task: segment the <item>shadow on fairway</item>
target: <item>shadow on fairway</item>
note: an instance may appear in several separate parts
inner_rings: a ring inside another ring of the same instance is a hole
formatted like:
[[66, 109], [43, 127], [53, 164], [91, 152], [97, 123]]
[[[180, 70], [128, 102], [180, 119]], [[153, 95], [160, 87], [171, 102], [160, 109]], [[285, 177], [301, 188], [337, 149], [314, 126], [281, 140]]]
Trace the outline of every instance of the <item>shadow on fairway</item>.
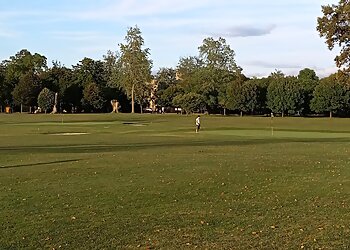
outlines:
[[[243, 139], [230, 140], [204, 140], [171, 142], [158, 142], [123, 144], [96, 144], [74, 145], [59, 145], [49, 146], [45, 145], [39, 146], [24, 146], [4, 147], [0, 147], [0, 153], [19, 151], [28, 153], [32, 152], [39, 153], [94, 153], [113, 152], [130, 151], [147, 149], [151, 148], [176, 147], [190, 147], [223, 146], [244, 146], [287, 143], [350, 143], [350, 138], [293, 138], [249, 139]], [[80, 159], [70, 160], [68, 161], [75, 161]], [[59, 162], [53, 162], [51, 163], [60, 163]], [[48, 163], [40, 163], [43, 164], [50, 164]]]
[[82, 160], [83, 159], [72, 159], [68, 160], [55, 161], [45, 162], [33, 163], [27, 164], [23, 164], [11, 165], [0, 167], [0, 169], [18, 168], [20, 167], [37, 166], [44, 165], [48, 165], [60, 163], [74, 162]]

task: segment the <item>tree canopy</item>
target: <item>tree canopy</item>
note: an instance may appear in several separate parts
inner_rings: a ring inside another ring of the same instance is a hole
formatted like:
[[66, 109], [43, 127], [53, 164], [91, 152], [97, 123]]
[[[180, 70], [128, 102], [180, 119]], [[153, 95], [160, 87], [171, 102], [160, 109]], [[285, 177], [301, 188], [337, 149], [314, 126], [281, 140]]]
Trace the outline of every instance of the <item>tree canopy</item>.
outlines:
[[[340, 71], [331, 77], [320, 80], [313, 69], [307, 68], [300, 70], [297, 76], [288, 76], [278, 69], [267, 77], [258, 78], [254, 77], [250, 78], [245, 76], [241, 67], [236, 63], [235, 52], [222, 36], [217, 39], [210, 37], [203, 39], [202, 44], [198, 46], [198, 54], [180, 58], [176, 68], [161, 68], [157, 71], [151, 71], [150, 49], [144, 47], [144, 40], [140, 29], [136, 26], [127, 30], [124, 43], [119, 43], [119, 50], [115, 52], [107, 51], [102, 60], [95, 60], [91, 58], [85, 57], [70, 68], [54, 61], [51, 67], [47, 66], [46, 57], [37, 53], [32, 53], [24, 49], [0, 63], [0, 111], [6, 105], [10, 105], [16, 111], [23, 107], [27, 109], [39, 105], [46, 106], [40, 101], [53, 92], [58, 94], [58, 106], [60, 112], [108, 112], [112, 110], [111, 100], [117, 99], [122, 108], [121, 112], [135, 112], [134, 102], [139, 103], [141, 113], [144, 107], [149, 106], [155, 112], [154, 103], [160, 108], [165, 107], [170, 110], [180, 107], [187, 113], [198, 112], [231, 114], [229, 113], [252, 114], [267, 114], [272, 111], [283, 116], [296, 114], [305, 115], [328, 112], [338, 115], [350, 115], [349, 94], [349, 75], [345, 72]], [[340, 5], [333, 5], [329, 8], [324, 7], [325, 11], [341, 13], [346, 10], [348, 4], [344, 1], [340, 1]], [[331, 26], [335, 29], [339, 29], [341, 27]]]
[[152, 61], [148, 58], [150, 54], [149, 48], [143, 48], [144, 44], [144, 40], [141, 32], [139, 28], [137, 26], [129, 28], [125, 37], [125, 44], [119, 44], [120, 48], [120, 56], [119, 61], [121, 76], [120, 84], [126, 92], [128, 96], [132, 98], [132, 113], [134, 113], [134, 97], [141, 106], [141, 113], [142, 111], [142, 105], [144, 101], [145, 94], [149, 91], [147, 83], [151, 81], [151, 75]]
[[323, 16], [317, 19], [317, 29], [321, 37], [324, 37], [326, 40], [326, 44], [331, 51], [335, 46], [339, 46], [341, 50], [340, 51], [339, 55], [337, 55], [335, 59], [336, 65], [340, 68], [344, 67], [345, 71], [350, 72], [350, 8], [350, 4], [349, 0], [340, 0], [338, 4], [326, 5], [322, 6], [322, 10]]

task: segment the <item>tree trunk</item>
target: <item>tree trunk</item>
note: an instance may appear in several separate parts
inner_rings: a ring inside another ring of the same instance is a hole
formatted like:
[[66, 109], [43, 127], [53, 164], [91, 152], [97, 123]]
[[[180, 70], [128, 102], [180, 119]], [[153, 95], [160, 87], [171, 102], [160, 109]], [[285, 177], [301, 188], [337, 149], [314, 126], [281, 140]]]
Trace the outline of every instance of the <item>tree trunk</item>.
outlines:
[[283, 116], [281, 117], [284, 117], [284, 113], [283, 110], [281, 115]]
[[243, 115], [243, 111], [240, 111], [240, 117], [244, 116]]
[[141, 103], [140, 105], [140, 112], [142, 115], [143, 112], [143, 108]]
[[328, 117], [332, 118], [332, 111], [331, 110], [329, 114], [331, 115]]
[[23, 105], [21, 103], [20, 109], [21, 115], [23, 111]]
[[132, 86], [132, 109], [131, 113], [134, 113], [134, 83]]

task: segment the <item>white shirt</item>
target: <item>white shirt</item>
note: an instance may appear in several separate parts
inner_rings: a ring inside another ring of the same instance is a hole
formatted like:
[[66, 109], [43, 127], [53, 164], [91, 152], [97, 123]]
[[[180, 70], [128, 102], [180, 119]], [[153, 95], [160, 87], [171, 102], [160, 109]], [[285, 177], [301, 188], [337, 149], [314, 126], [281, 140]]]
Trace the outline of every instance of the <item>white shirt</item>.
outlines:
[[200, 125], [200, 117], [197, 117], [196, 120], [196, 126]]

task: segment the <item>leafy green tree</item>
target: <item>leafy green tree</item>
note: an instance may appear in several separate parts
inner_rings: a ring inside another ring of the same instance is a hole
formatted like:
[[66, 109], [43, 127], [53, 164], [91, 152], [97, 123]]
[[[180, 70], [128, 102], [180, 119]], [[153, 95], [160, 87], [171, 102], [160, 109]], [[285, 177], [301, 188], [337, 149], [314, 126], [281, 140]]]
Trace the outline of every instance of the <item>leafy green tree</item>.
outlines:
[[215, 109], [218, 104], [218, 98], [217, 100], [218, 94], [217, 83], [215, 80], [215, 75], [214, 70], [209, 70], [211, 69], [207, 67], [203, 67], [196, 70], [191, 77], [191, 83], [189, 86], [189, 91], [195, 93], [202, 96], [201, 100], [204, 102], [205, 107], [206, 111], [211, 112]]
[[5, 69], [0, 63], [0, 112], [2, 112], [2, 109], [5, 104], [6, 106], [6, 92], [5, 77]]
[[203, 66], [203, 62], [197, 57], [193, 56], [188, 56], [190, 57], [181, 57], [178, 64], [176, 71], [177, 77], [183, 82], [189, 79], [194, 72], [199, 69]]
[[319, 79], [316, 74], [314, 70], [307, 68], [305, 68], [299, 72], [298, 77], [299, 84], [300, 84], [303, 90], [304, 99], [303, 108], [304, 113], [307, 113], [311, 111], [310, 108], [310, 104], [313, 97], [313, 93], [315, 88], [318, 84], [319, 83]]
[[[105, 77], [106, 85], [103, 89], [103, 95], [106, 101], [107, 107], [110, 107], [110, 100], [117, 99], [120, 105], [120, 109], [124, 112], [130, 112], [130, 102], [123, 88], [122, 79], [122, 75], [120, 63], [120, 56], [118, 52], [107, 51], [107, 54], [103, 56], [104, 72]], [[109, 108], [106, 109], [109, 110]]]
[[[265, 114], [269, 111], [267, 105], [267, 90], [269, 85], [271, 81], [271, 78], [262, 78], [260, 79], [254, 78], [249, 80], [244, 84], [252, 85], [251, 88], [255, 88], [257, 93], [256, 94], [256, 105], [252, 105], [251, 107], [255, 106], [254, 107], [254, 112], [256, 113]], [[255, 100], [254, 98], [251, 100]]]
[[340, 54], [336, 56], [335, 61], [338, 68], [345, 67], [346, 71], [350, 72], [350, 24], [349, 26], [350, 20], [350, 5], [349, 0], [340, 0], [338, 4], [326, 5], [322, 6], [323, 16], [317, 19], [317, 29], [321, 37], [325, 37], [327, 46], [331, 51], [336, 46], [341, 48]]
[[85, 86], [83, 93], [83, 103], [86, 104], [88, 105], [86, 106], [91, 106], [93, 110], [98, 111], [102, 109], [104, 105], [105, 101], [102, 95], [102, 93], [100, 89], [96, 83], [90, 83]]
[[31, 108], [32, 107], [37, 105], [37, 99], [39, 92], [40, 94], [41, 87], [40, 80], [38, 76], [32, 72], [28, 72], [20, 78], [19, 82], [15, 87], [12, 93], [14, 102], [17, 105], [23, 105]]
[[313, 96], [314, 96], [311, 102], [311, 109], [318, 113], [329, 112], [329, 116], [332, 117], [334, 113], [343, 111], [347, 109], [349, 105], [349, 86], [345, 83], [338, 81], [336, 73], [330, 76], [321, 80], [319, 85], [315, 88]]
[[174, 97], [178, 94], [180, 90], [180, 86], [177, 86], [178, 81], [176, 75], [176, 70], [175, 70], [171, 68], [161, 68], [157, 73], [155, 77], [156, 83], [157, 81], [157, 90], [156, 94], [157, 100], [157, 105], [165, 107], [172, 106], [172, 101]]
[[44, 109], [45, 115], [47, 112], [47, 110], [49, 110], [53, 107], [54, 103], [54, 98], [55, 100], [54, 94], [55, 93], [47, 88], [43, 88], [41, 92], [39, 93], [38, 100], [38, 105], [43, 111]]
[[118, 61], [119, 55], [109, 50], [106, 55], [103, 56], [103, 61], [105, 81], [106, 82], [108, 87], [117, 88], [121, 87], [120, 86], [120, 79], [119, 64], [118, 66], [119, 60]]
[[226, 40], [221, 37], [217, 40], [216, 40], [211, 37], [203, 39], [203, 43], [199, 48], [199, 59], [203, 62], [205, 66], [218, 69], [226, 70], [230, 72], [239, 72], [242, 70], [236, 65], [235, 58], [235, 52], [231, 49], [229, 45], [226, 44]]
[[268, 88], [267, 98], [267, 102], [268, 106], [272, 111], [278, 113], [282, 113], [282, 118], [286, 112], [291, 114], [302, 111], [303, 98], [303, 94], [302, 89], [296, 77], [276, 77], [278, 78], [273, 78]]
[[304, 70], [299, 71], [298, 77], [297, 77], [299, 81], [305, 90], [309, 91], [313, 91], [316, 86], [317, 86], [319, 79], [314, 70], [308, 68], [302, 69]]
[[[202, 63], [199, 59], [198, 57], [190, 56], [191, 57], [186, 57], [180, 58], [176, 71], [176, 76], [178, 80], [179, 84], [178, 83], [179, 88], [177, 89], [181, 89], [180, 94], [190, 93], [190, 92], [194, 93], [197, 92], [198, 85], [198, 81], [196, 78], [200, 74], [196, 73], [202, 69]], [[174, 87], [173, 90], [175, 90]]]
[[[69, 111], [72, 109], [72, 106], [79, 106], [82, 98], [81, 89], [75, 81], [72, 70], [62, 65], [58, 62], [53, 62], [53, 66], [39, 75], [42, 83], [42, 87], [47, 88], [58, 94], [58, 99], [59, 107], [64, 110]], [[74, 96], [76, 95], [70, 95], [71, 91], [72, 92], [70, 88], [76, 83], [78, 90], [79, 88], [80, 95]]]
[[[46, 57], [41, 55], [37, 53], [33, 54], [27, 50], [23, 49], [7, 60], [3, 61], [1, 64], [4, 70], [5, 77], [4, 82], [3, 94], [6, 104], [12, 104], [13, 100], [12, 92], [15, 90], [15, 86], [19, 84], [20, 78], [29, 73], [39, 76], [43, 72], [47, 69], [47, 61]], [[32, 97], [33, 99], [37, 100], [37, 95]]]
[[[110, 94], [110, 92], [115, 92], [108, 86], [109, 76], [109, 72], [110, 73], [105, 61], [95, 60], [88, 58], [83, 58], [77, 65], [73, 66], [72, 75], [72, 81], [66, 89], [64, 93], [65, 96], [69, 96], [71, 101], [72, 105], [78, 109], [83, 108], [81, 109], [88, 110], [90, 109], [102, 111], [102, 108], [107, 109], [107, 105], [110, 106], [106, 100], [106, 94]], [[84, 91], [91, 90], [91, 83], [96, 84], [100, 96], [100, 100], [105, 100], [101, 108], [91, 104], [84, 96]]]
[[204, 102], [205, 108], [208, 112], [216, 112], [219, 108], [223, 109], [225, 114], [230, 102], [226, 95], [230, 84], [233, 80], [242, 76], [241, 69], [236, 65], [234, 52], [222, 37], [217, 40], [210, 37], [203, 40], [203, 44], [198, 47], [199, 51], [199, 57], [193, 57], [181, 58], [177, 70], [178, 75], [180, 78], [180, 84], [185, 93], [195, 93], [202, 96], [202, 101]]
[[247, 113], [248, 112], [252, 113], [260, 108], [259, 104], [260, 90], [258, 82], [254, 80], [249, 80], [243, 83], [241, 93], [242, 91], [242, 111]]
[[203, 93], [207, 108], [213, 110], [217, 107], [223, 108], [225, 114], [230, 101], [226, 96], [230, 82], [238, 80], [246, 80], [245, 76], [241, 74], [242, 69], [236, 65], [234, 50], [230, 48], [230, 46], [226, 44], [226, 40], [221, 37], [217, 40], [210, 37], [204, 39], [202, 44], [199, 48], [199, 58], [203, 64], [204, 72], [200, 73], [204, 78], [201, 84], [203, 89], [199, 93]]
[[8, 69], [8, 73], [12, 78], [16, 78], [19, 79], [22, 75], [27, 73], [30, 71], [37, 75], [39, 74], [48, 68], [47, 65], [47, 61], [46, 57], [41, 55], [37, 53], [33, 54], [24, 48], [13, 56], [11, 56], [9, 60], [5, 61], [7, 65]]
[[121, 73], [121, 84], [123, 88], [131, 99], [132, 105], [132, 114], [135, 111], [134, 106], [135, 99], [141, 106], [141, 112], [144, 99], [149, 87], [147, 84], [151, 79], [151, 73], [152, 61], [148, 58], [150, 53], [148, 48], [143, 49], [144, 41], [140, 30], [137, 26], [129, 29], [125, 38], [126, 44], [120, 44], [120, 55], [119, 62]]
[[77, 65], [73, 66], [73, 70], [75, 78], [76, 83], [83, 87], [84, 87], [92, 82], [93, 82], [99, 85], [105, 85], [106, 79], [104, 72], [105, 74], [105, 68], [103, 62], [98, 60], [96, 61], [90, 58], [84, 58], [84, 59], [80, 61]]
[[244, 107], [243, 108], [244, 102], [243, 104], [244, 98], [243, 93], [242, 88], [243, 90], [243, 83], [245, 83], [241, 80], [243, 79], [237, 78], [231, 82], [230, 83], [228, 86], [227, 92], [228, 98], [227, 108], [231, 110], [236, 110], [240, 111], [240, 115], [242, 116]]
[[178, 107], [181, 107], [187, 114], [202, 110], [203, 104], [204, 103], [202, 95], [195, 93], [191, 92], [189, 93], [181, 94], [176, 96], [173, 101], [173, 104]]

